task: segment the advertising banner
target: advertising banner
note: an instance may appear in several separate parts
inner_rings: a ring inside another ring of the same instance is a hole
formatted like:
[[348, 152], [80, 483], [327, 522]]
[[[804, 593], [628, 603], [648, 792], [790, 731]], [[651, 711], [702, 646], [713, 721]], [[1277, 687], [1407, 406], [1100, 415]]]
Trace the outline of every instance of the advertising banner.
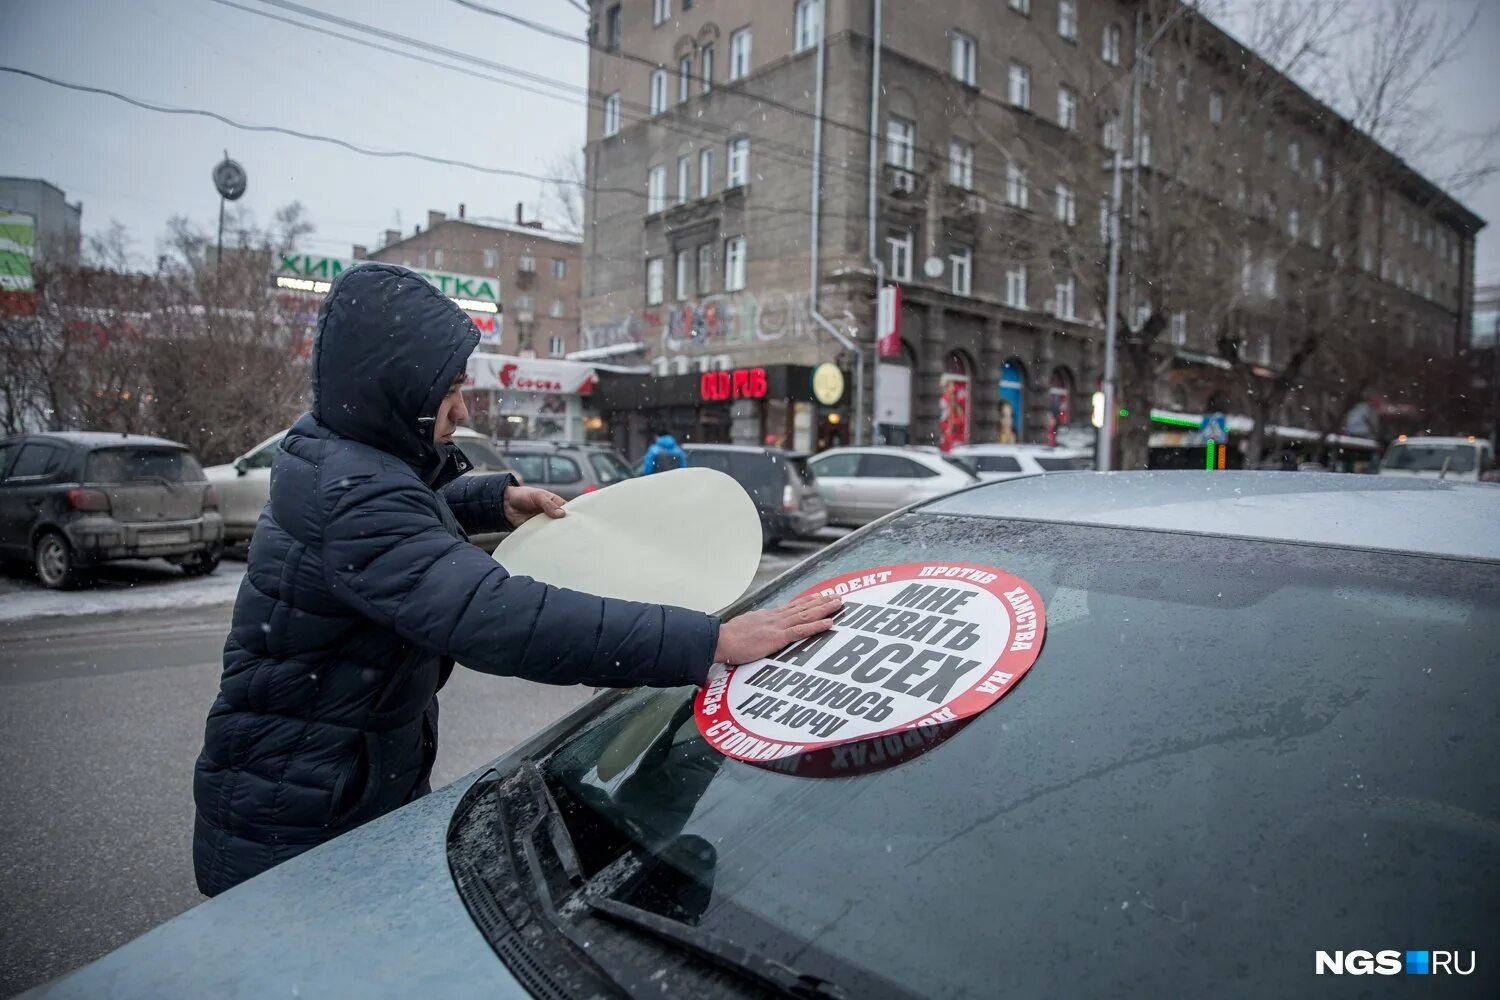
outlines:
[[0, 311], [34, 313], [33, 263], [35, 252], [35, 220], [31, 215], [0, 210]]
[[595, 370], [587, 364], [557, 360], [526, 358], [500, 354], [474, 353], [468, 360], [466, 389], [512, 392], [588, 395], [596, 382]]

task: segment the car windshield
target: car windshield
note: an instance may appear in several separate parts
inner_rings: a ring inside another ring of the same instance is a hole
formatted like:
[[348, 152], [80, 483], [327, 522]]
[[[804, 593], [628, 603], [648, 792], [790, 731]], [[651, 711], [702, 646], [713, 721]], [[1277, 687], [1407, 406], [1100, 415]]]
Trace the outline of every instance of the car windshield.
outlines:
[[1410, 442], [1398, 443], [1389, 448], [1382, 463], [1382, 468], [1409, 471], [1449, 472], [1454, 473], [1474, 471], [1476, 446], [1468, 444], [1433, 444]]
[[816, 486], [815, 476], [806, 457], [797, 456], [784, 459], [785, 464], [791, 471], [794, 480], [805, 486]]
[[597, 451], [589, 453], [589, 461], [601, 486], [606, 485], [625, 479], [632, 478], [633, 474], [629, 466], [614, 453]]
[[477, 471], [492, 472], [504, 472], [510, 470], [504, 460], [492, 446], [482, 439], [461, 437], [455, 438], [454, 442]]
[[948, 464], [958, 469], [971, 478], [977, 478], [976, 473], [977, 471], [975, 466], [971, 460], [967, 458], [949, 454], [942, 455], [944, 461]]
[[89, 454], [85, 469], [85, 482], [100, 484], [118, 484], [149, 481], [175, 483], [204, 481], [205, 477], [202, 468], [192, 454], [182, 449], [143, 447], [125, 447], [97, 450]]
[[1041, 469], [1047, 472], [1088, 470], [1091, 466], [1089, 460], [1082, 456], [1037, 456], [1036, 460]]
[[[846, 547], [836, 547], [759, 595], [755, 605], [775, 605], [837, 574], [918, 560], [997, 566], [1029, 582], [1046, 601], [1045, 648], [1016, 689], [932, 751], [889, 769], [861, 771], [851, 754], [848, 778], [803, 778], [723, 758], [698, 735], [688, 689], [623, 694], [544, 761], [550, 783], [590, 821], [570, 823], [586, 858], [602, 822], [655, 854], [685, 842], [712, 845], [685, 874], [707, 901], [697, 925], [734, 941], [746, 913], [791, 941], [772, 957], [792, 963], [805, 943], [924, 996], [988, 996], [1001, 979], [1016, 996], [1055, 995], [1062, 972], [1075, 995], [1209, 993], [1253, 964], [1264, 995], [1304, 992], [1313, 949], [1347, 942], [1468, 941], [1497, 918], [1494, 901], [1474, 880], [1500, 863], [1492, 817], [1500, 791], [1493, 676], [1500, 667], [1500, 571], [1488, 564], [1157, 532], [909, 514]], [[1451, 748], [1461, 744], [1472, 766], [1453, 769]], [[876, 763], [879, 743], [858, 758]]]

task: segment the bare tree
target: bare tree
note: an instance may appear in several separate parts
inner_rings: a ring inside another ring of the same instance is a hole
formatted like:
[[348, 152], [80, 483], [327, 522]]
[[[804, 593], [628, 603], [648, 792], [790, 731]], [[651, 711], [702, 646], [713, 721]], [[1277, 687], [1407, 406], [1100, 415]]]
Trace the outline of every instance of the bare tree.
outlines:
[[583, 234], [585, 219], [583, 194], [585, 181], [585, 173], [582, 150], [553, 157], [546, 167], [550, 179], [544, 183], [541, 211], [549, 228], [576, 235]]

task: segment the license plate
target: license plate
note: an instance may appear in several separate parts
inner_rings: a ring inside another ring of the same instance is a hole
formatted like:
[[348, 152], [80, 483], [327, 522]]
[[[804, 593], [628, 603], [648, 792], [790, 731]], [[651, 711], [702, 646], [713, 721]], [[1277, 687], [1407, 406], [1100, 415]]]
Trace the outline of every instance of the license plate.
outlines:
[[147, 534], [143, 538], [143, 543], [149, 545], [173, 545], [187, 543], [191, 537], [189, 531], [171, 531]]

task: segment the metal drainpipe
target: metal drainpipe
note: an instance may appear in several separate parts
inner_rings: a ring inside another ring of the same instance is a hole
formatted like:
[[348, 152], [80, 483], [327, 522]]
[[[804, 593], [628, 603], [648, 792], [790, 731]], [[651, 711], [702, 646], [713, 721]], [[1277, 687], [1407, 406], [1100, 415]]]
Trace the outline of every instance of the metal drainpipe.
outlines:
[[875, 280], [877, 328], [874, 333], [878, 343], [881, 332], [878, 328], [879, 296], [885, 282], [885, 268], [877, 250], [878, 218], [877, 183], [879, 168], [879, 112], [881, 81], [882, 19], [882, 0], [873, 0], [872, 55], [869, 131], [867, 212], [868, 218], [868, 257], [875, 270]]
[[810, 264], [810, 312], [812, 319], [835, 339], [848, 352], [855, 357], [855, 445], [862, 445], [864, 441], [865, 353], [861, 346], [846, 336], [819, 312], [820, 278], [821, 167], [826, 46], [826, 0], [822, 1], [819, 12], [819, 36], [816, 61], [815, 110], [812, 162]]

